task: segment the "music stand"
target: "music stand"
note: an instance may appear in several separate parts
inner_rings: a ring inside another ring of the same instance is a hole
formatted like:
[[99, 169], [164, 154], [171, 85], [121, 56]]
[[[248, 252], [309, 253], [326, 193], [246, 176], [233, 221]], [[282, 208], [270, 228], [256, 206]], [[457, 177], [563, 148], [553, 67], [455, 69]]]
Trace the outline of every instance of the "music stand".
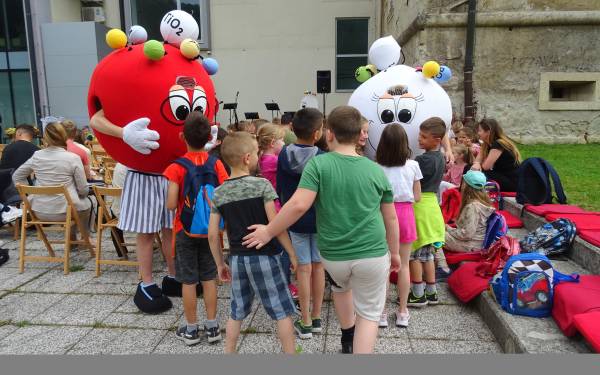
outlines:
[[279, 114], [280, 113], [280, 109], [277, 103], [274, 102], [270, 103], [265, 103], [266, 109], [272, 112], [272, 120], [274, 117], [274, 113], [276, 110]]
[[257, 120], [259, 119], [259, 115], [258, 112], [246, 112], [244, 113], [246, 120]]
[[225, 103], [223, 106], [223, 110], [229, 110], [229, 122], [231, 125], [232, 121], [232, 110], [234, 111], [236, 123], [238, 122], [237, 117], [238, 119], [236, 110], [237, 108], [237, 103]]

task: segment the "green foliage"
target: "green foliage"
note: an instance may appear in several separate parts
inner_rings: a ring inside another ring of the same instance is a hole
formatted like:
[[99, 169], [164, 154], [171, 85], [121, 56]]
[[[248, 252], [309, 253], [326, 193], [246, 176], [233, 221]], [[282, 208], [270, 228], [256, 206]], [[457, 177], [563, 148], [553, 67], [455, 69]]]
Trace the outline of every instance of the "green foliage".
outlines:
[[540, 157], [549, 161], [556, 169], [561, 179], [569, 204], [575, 204], [589, 210], [600, 211], [600, 144], [552, 145], [537, 144], [535, 145], [518, 145], [520, 151], [522, 155], [523, 159], [530, 157]]

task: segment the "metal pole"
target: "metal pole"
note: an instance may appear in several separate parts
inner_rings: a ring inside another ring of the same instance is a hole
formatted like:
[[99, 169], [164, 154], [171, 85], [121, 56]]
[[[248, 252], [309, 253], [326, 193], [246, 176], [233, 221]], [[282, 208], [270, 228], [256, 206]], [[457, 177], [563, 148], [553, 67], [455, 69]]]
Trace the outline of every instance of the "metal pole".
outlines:
[[473, 60], [476, 25], [476, 12], [477, 0], [469, 0], [468, 11], [465, 57], [464, 72], [464, 122], [469, 125], [474, 123], [475, 111], [473, 100], [473, 71], [474, 65]]

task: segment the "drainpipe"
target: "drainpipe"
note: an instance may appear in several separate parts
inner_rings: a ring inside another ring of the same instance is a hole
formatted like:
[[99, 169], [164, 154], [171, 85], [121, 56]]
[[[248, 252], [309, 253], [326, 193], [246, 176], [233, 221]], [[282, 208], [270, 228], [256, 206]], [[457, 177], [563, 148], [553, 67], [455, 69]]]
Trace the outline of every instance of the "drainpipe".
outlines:
[[464, 120], [465, 124], [474, 124], [474, 119], [473, 88], [473, 62], [474, 46], [476, 26], [475, 22], [477, 0], [469, 0], [468, 8], [466, 42], [464, 73]]

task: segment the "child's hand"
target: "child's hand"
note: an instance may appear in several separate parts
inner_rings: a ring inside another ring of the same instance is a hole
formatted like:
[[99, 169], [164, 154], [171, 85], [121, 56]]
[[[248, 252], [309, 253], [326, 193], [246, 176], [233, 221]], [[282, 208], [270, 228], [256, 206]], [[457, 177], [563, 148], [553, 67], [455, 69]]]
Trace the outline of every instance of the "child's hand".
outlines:
[[294, 254], [294, 256], [290, 256], [290, 266], [292, 273], [296, 274], [298, 263], [297, 258]]
[[390, 268], [390, 272], [399, 272], [401, 264], [401, 259], [399, 254], [390, 254], [390, 259], [391, 263]]
[[222, 265], [224, 266], [218, 267], [218, 273], [219, 279], [223, 282], [230, 282], [231, 280], [231, 273], [228, 265], [226, 264]]

